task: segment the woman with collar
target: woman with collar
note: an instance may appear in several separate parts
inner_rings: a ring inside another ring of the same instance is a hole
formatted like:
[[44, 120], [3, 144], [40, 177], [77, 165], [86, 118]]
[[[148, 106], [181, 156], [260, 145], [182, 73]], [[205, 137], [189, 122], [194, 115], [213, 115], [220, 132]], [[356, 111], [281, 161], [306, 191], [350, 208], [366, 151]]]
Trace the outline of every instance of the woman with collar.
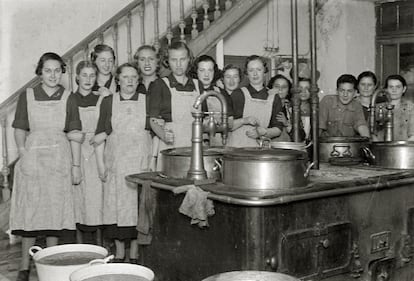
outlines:
[[[189, 77], [188, 72], [191, 61], [191, 54], [190, 50], [186, 44], [181, 42], [174, 42], [168, 48], [168, 64], [171, 71], [170, 75], [166, 77], [160, 78], [153, 82], [149, 90], [149, 108], [150, 126], [154, 133], [160, 138], [160, 142], [158, 151], [168, 148], [174, 147], [191, 146], [191, 135], [193, 118], [191, 112], [194, 110], [193, 105], [195, 100], [200, 94], [198, 81]], [[153, 155], [154, 158], [158, 157], [157, 165], [157, 171], [162, 167], [162, 159], [157, 156], [159, 155]]]
[[30, 247], [34, 245], [38, 236], [46, 236], [46, 243], [48, 247], [58, 245], [58, 237], [62, 235], [62, 230], [75, 230], [75, 218], [72, 179], [76, 176], [76, 167], [72, 165], [71, 148], [65, 132], [82, 129], [76, 104], [68, 92], [59, 84], [62, 76], [65, 71], [65, 64], [60, 56], [54, 53], [44, 53], [37, 64], [36, 73], [41, 78], [41, 84], [33, 88], [29, 88], [19, 96], [13, 126], [19, 157], [14, 173], [14, 186], [11, 201], [10, 228], [13, 234], [22, 236], [22, 259], [17, 281], [24, 281], [29, 280], [30, 257], [29, 252]]
[[93, 141], [99, 114], [99, 110], [103, 97], [95, 94], [92, 89], [96, 81], [98, 71], [96, 65], [90, 61], [80, 61], [76, 68], [76, 81], [78, 85], [77, 91], [72, 94], [77, 104], [82, 124], [82, 131], [79, 137], [78, 131], [72, 131], [68, 134], [74, 154], [74, 168], [77, 173], [75, 190], [77, 218], [77, 243], [83, 243], [83, 234], [86, 232], [94, 233], [96, 245], [102, 245], [102, 195], [102, 183], [99, 177], [96, 155], [93, 147], [90, 142]]
[[[391, 75], [386, 78], [384, 88], [387, 93], [388, 103], [394, 106], [393, 111], [393, 141], [414, 141], [414, 104], [410, 101], [404, 98], [404, 95], [407, 89], [407, 84], [405, 79], [400, 75]], [[385, 135], [384, 129], [378, 132], [378, 140], [384, 140], [384, 133]], [[377, 104], [377, 108], [382, 105], [385, 109], [385, 104]]]
[[[211, 56], [206, 55], [202, 55], [196, 59], [193, 65], [193, 69], [192, 71], [193, 77], [197, 78], [199, 82], [199, 86], [202, 94], [206, 91], [214, 91], [218, 93], [222, 93], [226, 100], [227, 104], [227, 112], [229, 119], [229, 123], [232, 124], [233, 117], [232, 107], [232, 103], [230, 95], [226, 92], [221, 91], [219, 87], [215, 86], [216, 81], [220, 78], [220, 71], [215, 61]], [[202, 105], [203, 112], [221, 112], [221, 105], [219, 100], [215, 97], [208, 97]], [[223, 145], [221, 136], [218, 132], [213, 138], [208, 140], [211, 146], [219, 146]], [[221, 123], [221, 114], [214, 114], [213, 116], [216, 123]], [[204, 119], [207, 121], [208, 116]]]
[[265, 137], [271, 139], [281, 135], [283, 128], [283, 124], [277, 120], [277, 116], [282, 110], [282, 104], [279, 96], [269, 91], [264, 85], [264, 76], [267, 71], [266, 62], [260, 56], [254, 55], [247, 58], [245, 65], [246, 72], [249, 82], [248, 86], [234, 91], [231, 96], [233, 102], [234, 120], [233, 130], [229, 140], [229, 146], [242, 147], [251, 147], [258, 146], [258, 141], [261, 137]]
[[115, 53], [113, 49], [107, 45], [103, 44], [98, 44], [100, 45], [96, 45], [91, 55], [91, 61], [96, 64], [98, 71], [97, 79], [91, 91], [97, 92], [101, 95], [106, 96], [116, 92], [117, 90], [117, 86], [112, 73], [114, 69], [115, 63]]
[[130, 239], [130, 248], [129, 259], [131, 263], [136, 263], [138, 247], [136, 227], [137, 223], [138, 203], [136, 186], [125, 179], [127, 175], [148, 171], [151, 152], [151, 138], [149, 132], [146, 128], [147, 103], [146, 94], [136, 92], [138, 84], [138, 70], [134, 65], [126, 63], [118, 67], [116, 74], [116, 80], [121, 91], [104, 98], [101, 105], [96, 134], [99, 139], [101, 135], [106, 141], [98, 146], [106, 146], [103, 154], [101, 149], [97, 150], [98, 166], [101, 178], [104, 182], [103, 203], [103, 222], [106, 226], [104, 232], [104, 236], [115, 240], [116, 251], [115, 256], [115, 262], [122, 262], [125, 258], [125, 240]]

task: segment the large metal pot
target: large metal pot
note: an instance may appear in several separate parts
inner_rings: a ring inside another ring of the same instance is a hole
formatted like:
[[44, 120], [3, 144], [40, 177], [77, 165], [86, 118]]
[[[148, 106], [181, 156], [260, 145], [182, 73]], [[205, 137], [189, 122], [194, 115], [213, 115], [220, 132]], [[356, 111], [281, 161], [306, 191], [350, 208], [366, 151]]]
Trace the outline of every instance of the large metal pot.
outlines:
[[379, 166], [388, 168], [405, 169], [414, 169], [414, 142], [400, 141], [394, 141], [392, 142], [374, 142], [371, 144], [372, 158], [374, 164]]
[[[178, 148], [174, 148], [163, 150], [161, 152], [163, 158], [162, 162], [161, 171], [164, 174], [169, 177], [176, 178], [186, 178], [188, 171], [190, 167], [191, 159], [191, 147], [180, 147]], [[207, 178], [217, 179], [217, 180], [221, 179], [221, 175], [219, 169], [215, 169], [215, 166], [217, 166], [217, 162], [222, 156], [225, 149], [222, 147], [210, 147], [203, 150], [204, 167], [207, 173]]]
[[332, 158], [345, 158], [364, 159], [364, 154], [363, 149], [369, 146], [369, 138], [365, 137], [321, 137], [319, 144], [319, 158], [321, 162], [328, 162]]
[[280, 273], [263, 271], [234, 271], [232, 272], [228, 272], [215, 275], [202, 280], [203, 281], [251, 281], [255, 280], [262, 281], [298, 281], [300, 280], [291, 276]]
[[232, 151], [228, 152], [223, 155], [223, 183], [241, 189], [258, 189], [262, 190], [285, 189], [304, 186], [308, 183], [307, 179], [311, 165], [307, 166], [307, 153], [295, 150], [277, 149], [247, 148], [239, 148]]

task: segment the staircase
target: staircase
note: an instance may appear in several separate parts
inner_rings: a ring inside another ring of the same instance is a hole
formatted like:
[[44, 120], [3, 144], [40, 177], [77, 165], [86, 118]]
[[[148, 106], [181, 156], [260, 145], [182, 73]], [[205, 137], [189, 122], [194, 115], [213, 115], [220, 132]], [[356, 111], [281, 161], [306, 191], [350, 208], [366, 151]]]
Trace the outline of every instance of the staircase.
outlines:
[[[222, 39], [228, 35], [260, 7], [265, 4], [266, 0], [194, 0], [190, 1], [178, 0], [135, 0], [120, 11], [77, 44], [62, 56], [67, 65], [67, 71], [62, 79], [62, 83], [67, 89], [74, 90], [75, 75], [74, 70], [78, 62], [85, 59], [89, 59], [90, 53], [97, 44], [106, 44], [114, 48], [118, 65], [127, 61], [132, 63], [135, 50], [143, 44], [153, 45], [159, 52], [162, 59], [169, 44], [175, 41], [182, 41], [187, 43], [195, 56], [209, 52]], [[20, 253], [20, 245], [9, 246], [7, 237], [1, 228], [8, 223], [7, 205], [10, 195], [12, 174], [11, 170], [16, 157], [11, 151], [15, 151], [14, 147], [13, 130], [11, 126], [18, 97], [26, 88], [36, 86], [40, 81], [39, 77], [34, 77], [13, 94], [0, 105], [0, 124], [2, 131], [2, 145], [3, 167], [0, 179], [0, 210], [3, 206], [3, 214], [0, 218], [0, 281], [9, 280], [4, 278], [14, 279], [18, 265]], [[147, 34], [149, 29], [153, 29], [152, 34]]]

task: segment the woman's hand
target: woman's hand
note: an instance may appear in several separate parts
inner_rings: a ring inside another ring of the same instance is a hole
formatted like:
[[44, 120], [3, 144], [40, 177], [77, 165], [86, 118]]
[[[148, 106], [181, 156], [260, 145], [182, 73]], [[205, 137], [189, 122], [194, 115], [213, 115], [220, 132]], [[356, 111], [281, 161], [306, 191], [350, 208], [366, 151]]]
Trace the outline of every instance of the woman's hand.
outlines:
[[249, 117], [244, 117], [243, 120], [243, 124], [246, 125], [256, 126], [259, 123], [257, 118], [253, 116], [247, 116]]
[[101, 96], [105, 97], [111, 95], [112, 93], [108, 88], [104, 87], [100, 87], [98, 91], [97, 92], [98, 95]]
[[246, 130], [246, 135], [250, 138], [256, 139], [260, 138], [260, 137], [265, 135], [267, 130], [265, 128], [261, 127], [257, 127], [251, 130], [247, 131]]
[[174, 142], [174, 134], [172, 130], [168, 129], [164, 129], [164, 137], [161, 139], [167, 144], [168, 144], [172, 145]]
[[26, 155], [27, 151], [25, 147], [19, 147], [18, 150], [18, 154], [19, 158], [22, 158], [24, 155], [25, 153]]
[[72, 165], [72, 183], [75, 185], [79, 185], [82, 179], [82, 175], [81, 170], [79, 165]]
[[106, 182], [107, 180], [108, 172], [104, 164], [98, 164], [98, 171], [99, 177], [102, 182]]
[[287, 119], [283, 112], [279, 112], [276, 117], [276, 120], [279, 122], [283, 123], [284, 127], [288, 127], [290, 124], [289, 120], [287, 120]]
[[107, 138], [107, 134], [105, 133], [100, 133], [91, 138], [89, 142], [92, 146], [96, 147], [103, 143], [106, 139]]

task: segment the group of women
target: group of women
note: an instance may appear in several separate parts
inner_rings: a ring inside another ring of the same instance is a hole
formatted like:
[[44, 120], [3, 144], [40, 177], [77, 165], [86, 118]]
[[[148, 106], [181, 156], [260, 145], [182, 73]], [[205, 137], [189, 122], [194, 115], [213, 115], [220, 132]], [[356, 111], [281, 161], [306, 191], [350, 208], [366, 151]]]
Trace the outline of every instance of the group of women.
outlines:
[[[35, 71], [42, 81], [39, 85], [22, 93], [19, 99], [13, 124], [19, 156], [15, 169], [10, 225], [13, 234], [22, 236], [22, 262], [17, 281], [29, 280], [30, 259], [27, 250], [35, 244], [37, 236], [46, 236], [47, 247], [56, 245], [63, 230], [77, 230], [77, 241], [82, 243], [85, 231], [96, 234], [96, 244], [102, 244], [102, 236], [115, 241], [115, 262], [123, 262], [126, 258], [125, 242], [130, 241], [129, 261], [136, 264], [138, 248], [136, 227], [137, 223], [138, 196], [136, 187], [125, 180], [126, 175], [157, 169], [160, 165], [159, 151], [169, 147], [190, 146], [193, 103], [197, 96], [206, 91], [212, 90], [222, 93], [228, 102], [231, 128], [228, 145], [237, 147], [257, 145], [257, 140], [263, 137], [288, 141], [292, 130], [290, 98], [291, 81], [284, 76], [276, 74], [265, 87], [265, 75], [268, 70], [264, 59], [255, 55], [248, 57], [245, 64], [245, 72], [248, 82], [246, 87], [239, 87], [242, 76], [241, 68], [229, 64], [220, 72], [213, 57], [205, 55], [199, 57], [193, 62], [191, 52], [184, 43], [178, 42], [168, 46], [167, 64], [171, 74], [163, 78], [158, 77], [159, 58], [155, 48], [147, 45], [140, 47], [134, 57], [135, 63], [124, 63], [114, 71], [116, 59], [113, 49], [106, 45], [97, 45], [92, 52], [90, 61], [80, 61], [76, 67], [77, 90], [71, 94], [59, 84], [66, 67], [61, 57], [54, 53], [46, 53], [41, 56]], [[304, 78], [299, 81], [301, 103], [303, 140], [310, 138], [309, 101], [310, 80]], [[369, 76], [360, 77], [360, 102], [365, 105], [376, 84], [368, 85]], [[200, 110], [211, 112], [219, 112], [219, 105], [215, 97], [209, 97]], [[221, 140], [219, 136], [207, 141], [214, 145], [220, 144]]]

